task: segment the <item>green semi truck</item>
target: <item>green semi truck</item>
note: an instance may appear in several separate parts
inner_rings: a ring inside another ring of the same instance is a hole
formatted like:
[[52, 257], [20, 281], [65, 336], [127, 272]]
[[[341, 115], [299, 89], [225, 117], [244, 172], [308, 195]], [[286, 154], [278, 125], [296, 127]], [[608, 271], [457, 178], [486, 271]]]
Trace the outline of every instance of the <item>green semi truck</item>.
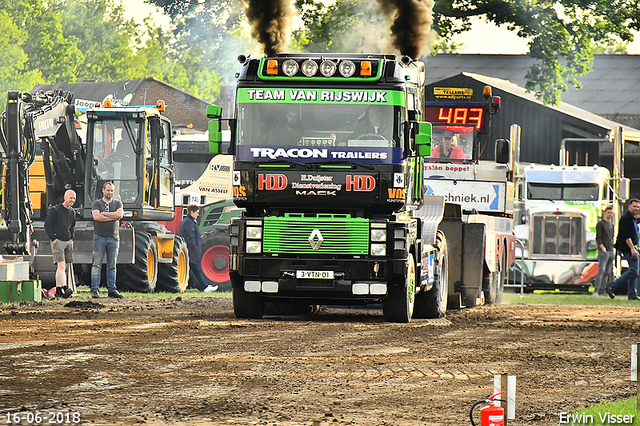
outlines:
[[[381, 303], [385, 320], [408, 323], [412, 318], [436, 318], [446, 313], [448, 299], [482, 301], [482, 277], [473, 280], [476, 287], [448, 279], [449, 256], [459, 259], [471, 247], [479, 243], [472, 238], [483, 235], [483, 224], [462, 222], [460, 208], [445, 203], [445, 196], [427, 194], [423, 173], [431, 151], [431, 124], [423, 121], [425, 65], [406, 56], [372, 54], [326, 55], [314, 54], [278, 54], [272, 57], [254, 58], [238, 57], [242, 65], [238, 77], [234, 115], [230, 120], [231, 136], [230, 152], [233, 156], [233, 200], [245, 212], [231, 221], [229, 267], [236, 318], [261, 318], [270, 305], [350, 305]], [[210, 152], [221, 152], [221, 107], [208, 106]], [[447, 238], [440, 225], [443, 220], [455, 224], [461, 239], [448, 248]], [[482, 249], [473, 270], [482, 270]]]

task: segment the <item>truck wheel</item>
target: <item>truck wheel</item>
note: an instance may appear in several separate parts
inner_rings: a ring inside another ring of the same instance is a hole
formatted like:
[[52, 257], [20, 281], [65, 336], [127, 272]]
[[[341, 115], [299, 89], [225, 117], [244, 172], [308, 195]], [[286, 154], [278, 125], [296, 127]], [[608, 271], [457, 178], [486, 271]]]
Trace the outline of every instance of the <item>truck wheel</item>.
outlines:
[[383, 301], [383, 315], [385, 320], [391, 322], [407, 323], [411, 320], [413, 312], [415, 299], [415, 262], [412, 254], [410, 253], [407, 260], [407, 271], [405, 281], [403, 285], [395, 286], [388, 286], [388, 295]]
[[229, 236], [228, 232], [222, 231], [214, 231], [205, 233], [201, 237], [201, 245], [202, 253], [201, 264], [202, 270], [209, 284], [218, 286], [220, 291], [227, 291], [231, 290], [231, 284], [229, 276]]
[[172, 263], [158, 263], [158, 277], [156, 291], [162, 291], [174, 293], [181, 293], [186, 291], [189, 281], [189, 257], [187, 245], [184, 239], [179, 236], [175, 236], [173, 248], [173, 259]]
[[240, 286], [233, 286], [232, 294], [234, 313], [237, 319], [261, 319], [264, 314], [264, 303], [257, 294], [248, 293]]
[[157, 250], [152, 236], [144, 232], [135, 232], [135, 263], [130, 265], [123, 265], [118, 268], [117, 280], [117, 284], [120, 289], [128, 291], [148, 293], [154, 292], [156, 287], [158, 266]]
[[444, 316], [447, 310], [448, 292], [448, 252], [446, 240], [443, 232], [439, 231], [436, 238], [437, 253], [434, 267], [435, 279], [433, 286], [429, 291], [416, 294], [415, 304], [413, 317], [418, 318], [439, 318]]

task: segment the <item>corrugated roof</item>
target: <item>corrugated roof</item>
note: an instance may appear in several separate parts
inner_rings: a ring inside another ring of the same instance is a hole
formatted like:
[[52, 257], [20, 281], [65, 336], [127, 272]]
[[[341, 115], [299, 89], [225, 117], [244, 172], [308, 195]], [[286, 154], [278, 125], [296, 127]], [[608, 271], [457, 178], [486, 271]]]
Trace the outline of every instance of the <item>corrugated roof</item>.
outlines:
[[[599, 115], [629, 114], [640, 115], [640, 55], [594, 55], [593, 70], [578, 79], [582, 84], [582, 89], [578, 90], [569, 85], [569, 90], [562, 94], [562, 101]], [[475, 73], [509, 81], [521, 87], [525, 86], [525, 77], [531, 66], [536, 62], [533, 58], [523, 55], [467, 54], [440, 54], [422, 59], [426, 62], [427, 85], [464, 72]]]
[[61, 89], [66, 91], [70, 91], [74, 93], [74, 98], [99, 102], [103, 101], [107, 96], [111, 95], [116, 99], [123, 99], [129, 93], [134, 94], [143, 81], [153, 78], [149, 77], [132, 80], [123, 80], [114, 82], [104, 81], [100, 82], [94, 81], [90, 81], [74, 83], [36, 84], [32, 90], [33, 91], [45, 90], [44, 91]]
[[[607, 119], [588, 111], [569, 104], [565, 102], [561, 102], [557, 107], [547, 105], [546, 107], [568, 116], [576, 118], [607, 130], [613, 130], [617, 127], [621, 126], [621, 124]], [[526, 92], [524, 88], [509, 81], [493, 77], [472, 73], [463, 72], [462, 75], [499, 89], [537, 104], [542, 105], [542, 102], [535, 98], [533, 94]], [[624, 133], [625, 140], [630, 141], [640, 142], [640, 130], [628, 126], [622, 125]]]

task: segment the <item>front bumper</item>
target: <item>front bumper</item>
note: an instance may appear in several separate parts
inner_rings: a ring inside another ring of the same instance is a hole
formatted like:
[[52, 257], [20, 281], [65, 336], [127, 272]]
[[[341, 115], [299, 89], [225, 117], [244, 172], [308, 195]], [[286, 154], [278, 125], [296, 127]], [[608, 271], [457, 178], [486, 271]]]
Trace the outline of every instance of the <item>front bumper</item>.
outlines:
[[[351, 303], [355, 301], [366, 301], [385, 298], [390, 285], [404, 285], [406, 270], [406, 259], [379, 259], [371, 257], [340, 259], [332, 258], [289, 258], [257, 256], [231, 256], [231, 278], [233, 286], [251, 293], [258, 293], [264, 297], [272, 299], [285, 299], [306, 300], [313, 303]], [[333, 273], [334, 279], [310, 279], [296, 278], [298, 271], [328, 271]]]

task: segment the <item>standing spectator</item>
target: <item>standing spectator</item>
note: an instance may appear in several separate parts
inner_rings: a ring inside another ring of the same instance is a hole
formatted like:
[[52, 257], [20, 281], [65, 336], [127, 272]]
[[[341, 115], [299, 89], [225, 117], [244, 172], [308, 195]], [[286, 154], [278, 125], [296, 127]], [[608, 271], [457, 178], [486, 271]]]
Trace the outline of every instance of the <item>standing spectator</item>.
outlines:
[[637, 295], [638, 259], [638, 253], [636, 246], [638, 243], [638, 226], [636, 222], [635, 217], [640, 210], [640, 200], [633, 198], [629, 200], [628, 211], [620, 218], [618, 235], [616, 240], [615, 247], [624, 257], [628, 263], [628, 268], [626, 272], [607, 286], [606, 291], [610, 298], [615, 298], [615, 292], [627, 284], [627, 292], [629, 300], [640, 300]]
[[199, 206], [192, 204], [187, 207], [187, 214], [181, 223], [178, 235], [185, 239], [189, 252], [189, 257], [190, 271], [194, 276], [197, 283], [197, 288], [201, 291], [209, 293], [217, 291], [218, 285], [208, 285], [200, 264], [202, 253], [200, 243], [200, 235], [197, 223], [196, 221], [200, 210]]
[[604, 211], [602, 219], [596, 224], [596, 239], [598, 246], [598, 264], [599, 268], [594, 285], [594, 290], [593, 295], [605, 295], [606, 291], [605, 286], [611, 273], [615, 256], [613, 249], [614, 229], [611, 219], [613, 215], [613, 206], [607, 206]]
[[91, 272], [91, 294], [93, 298], [100, 298], [99, 289], [101, 277], [102, 263], [106, 253], [106, 264], [107, 270], [106, 274], [107, 282], [108, 297], [120, 299], [124, 297], [116, 290], [116, 264], [119, 248], [119, 221], [124, 215], [123, 205], [119, 200], [113, 199], [115, 188], [114, 184], [110, 182], [106, 182], [103, 186], [103, 198], [94, 201], [92, 205], [92, 214], [94, 221], [93, 252], [93, 262]]
[[73, 242], [75, 222], [75, 211], [72, 207], [76, 199], [76, 193], [72, 190], [67, 190], [64, 195], [64, 201], [61, 203], [50, 208], [47, 215], [44, 225], [45, 230], [51, 242], [52, 255], [54, 264], [57, 264], [57, 269], [55, 274], [56, 288], [55, 296], [58, 297], [68, 298], [73, 294], [73, 290], [68, 287], [67, 278], [67, 264], [71, 265], [73, 261]]

